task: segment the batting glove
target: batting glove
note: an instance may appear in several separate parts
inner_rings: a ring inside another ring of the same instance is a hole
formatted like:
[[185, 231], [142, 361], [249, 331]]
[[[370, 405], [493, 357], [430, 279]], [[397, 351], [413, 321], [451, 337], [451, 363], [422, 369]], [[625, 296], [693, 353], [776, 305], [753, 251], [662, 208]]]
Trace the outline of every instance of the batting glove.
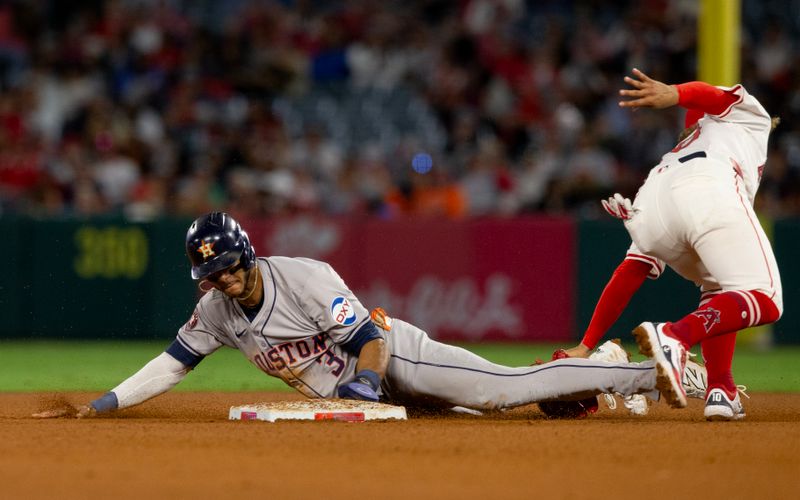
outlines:
[[612, 216], [624, 220], [628, 220], [633, 216], [634, 212], [630, 199], [623, 197], [620, 193], [616, 193], [607, 200], [601, 200], [601, 203], [606, 212]]
[[341, 398], [377, 402], [380, 400], [377, 391], [380, 384], [380, 376], [372, 370], [361, 370], [356, 375], [354, 380], [338, 387], [338, 396]]

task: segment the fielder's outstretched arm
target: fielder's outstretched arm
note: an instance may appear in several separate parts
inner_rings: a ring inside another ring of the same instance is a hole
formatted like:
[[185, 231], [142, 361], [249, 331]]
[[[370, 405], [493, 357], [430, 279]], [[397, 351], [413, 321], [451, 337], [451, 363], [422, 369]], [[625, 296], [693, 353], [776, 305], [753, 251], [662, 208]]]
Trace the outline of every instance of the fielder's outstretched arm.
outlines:
[[580, 343], [575, 347], [565, 350], [569, 357], [588, 357], [590, 353], [620, 316], [634, 295], [644, 282], [652, 266], [637, 260], [625, 259], [616, 269], [604, 289], [597, 303], [589, 324]]

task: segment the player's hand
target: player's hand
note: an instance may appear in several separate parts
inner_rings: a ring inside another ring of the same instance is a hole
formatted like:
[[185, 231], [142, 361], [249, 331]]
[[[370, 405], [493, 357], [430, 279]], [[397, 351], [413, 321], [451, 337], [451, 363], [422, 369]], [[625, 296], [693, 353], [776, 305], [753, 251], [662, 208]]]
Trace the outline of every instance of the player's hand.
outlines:
[[74, 416], [77, 418], [88, 418], [93, 417], [97, 415], [97, 410], [93, 406], [89, 405], [83, 405], [78, 408], [77, 414]]
[[624, 220], [628, 220], [633, 216], [634, 212], [630, 199], [623, 197], [620, 193], [616, 193], [607, 200], [601, 200], [601, 203], [606, 212], [612, 216]]
[[378, 402], [379, 398], [377, 391], [380, 384], [380, 378], [376, 373], [369, 370], [363, 370], [355, 374], [354, 380], [339, 386], [337, 391], [340, 398], [362, 400], [367, 401]]
[[568, 349], [564, 349], [563, 351], [568, 357], [573, 358], [588, 358], [590, 353], [590, 349], [581, 343], [576, 346]]
[[[567, 353], [565, 349], [558, 348], [554, 351], [550, 359], [552, 361], [563, 359], [570, 357]], [[536, 366], [541, 365], [547, 363], [539, 358], [537, 358], [534, 363], [529, 366]]]
[[669, 85], [652, 79], [635, 67], [632, 71], [634, 77], [625, 76], [624, 81], [634, 89], [623, 89], [618, 92], [621, 96], [633, 98], [626, 101], [620, 101], [618, 106], [623, 107], [633, 108], [646, 107], [660, 109], [666, 108], [677, 104], [679, 100], [679, 96], [677, 88], [673, 85]]
[[338, 397], [345, 399], [351, 399], [376, 402], [379, 402], [379, 396], [373, 388], [366, 384], [360, 382], [352, 381], [338, 387]]

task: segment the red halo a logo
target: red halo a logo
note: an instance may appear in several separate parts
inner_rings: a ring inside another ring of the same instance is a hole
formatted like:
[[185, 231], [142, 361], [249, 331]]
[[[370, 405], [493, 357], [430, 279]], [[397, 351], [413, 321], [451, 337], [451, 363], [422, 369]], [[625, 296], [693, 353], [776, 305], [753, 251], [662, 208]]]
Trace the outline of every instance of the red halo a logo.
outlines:
[[721, 314], [718, 310], [711, 308], [707, 308], [691, 313], [703, 320], [704, 324], [704, 330], [708, 333], [715, 324], [719, 324], [721, 320]]

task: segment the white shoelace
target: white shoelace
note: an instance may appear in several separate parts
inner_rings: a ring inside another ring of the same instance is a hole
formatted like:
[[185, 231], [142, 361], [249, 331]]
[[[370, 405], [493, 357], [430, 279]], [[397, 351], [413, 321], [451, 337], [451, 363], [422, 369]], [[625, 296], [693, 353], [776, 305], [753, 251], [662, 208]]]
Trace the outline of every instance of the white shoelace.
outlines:
[[747, 398], [748, 399], [750, 399], [750, 396], [746, 393], [747, 389], [747, 386], [743, 385], [736, 385], [738, 393]]

